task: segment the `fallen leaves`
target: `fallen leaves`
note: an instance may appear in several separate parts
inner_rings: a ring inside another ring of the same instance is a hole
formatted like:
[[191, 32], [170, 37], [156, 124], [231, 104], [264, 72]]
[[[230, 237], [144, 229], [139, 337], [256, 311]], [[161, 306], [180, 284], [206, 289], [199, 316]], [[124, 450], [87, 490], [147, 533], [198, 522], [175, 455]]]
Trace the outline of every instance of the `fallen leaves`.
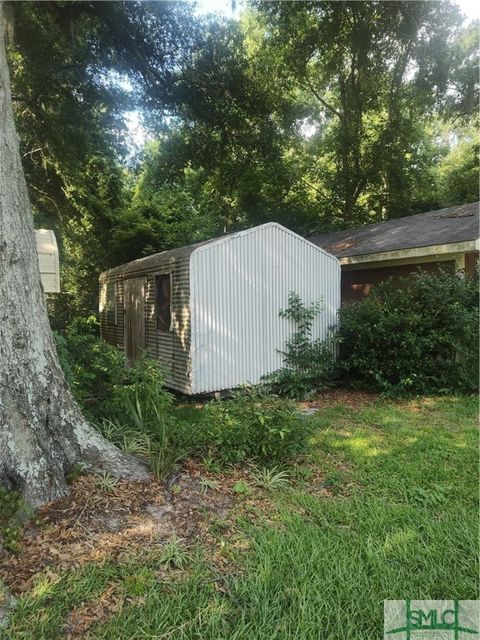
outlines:
[[332, 407], [336, 405], [342, 405], [349, 408], [358, 409], [373, 404], [379, 397], [379, 393], [349, 389], [330, 389], [320, 393], [311, 401], [300, 403], [300, 406], [304, 408], [323, 408]]
[[72, 638], [84, 635], [87, 631], [99, 622], [104, 621], [122, 610], [124, 603], [124, 595], [120, 592], [119, 587], [116, 583], [110, 583], [104, 590], [95, 600], [89, 601], [70, 612], [67, 620], [64, 626], [64, 634], [66, 638]]
[[[262, 496], [240, 496], [234, 492], [238, 483], [246, 483], [248, 476], [246, 470], [234, 469], [224, 473], [209, 474], [198, 462], [188, 461], [168, 488], [153, 479], [146, 482], [117, 481], [108, 491], [102, 490], [95, 476], [80, 476], [73, 484], [69, 495], [42, 507], [32, 520], [25, 524], [20, 542], [21, 550], [16, 554], [4, 549], [0, 551], [0, 576], [14, 593], [19, 594], [32, 588], [36, 577], [47, 571], [58, 573], [68, 570], [74, 570], [90, 562], [100, 563], [126, 552], [130, 553], [163, 546], [173, 537], [185, 540], [189, 544], [201, 536], [203, 542], [216, 546], [219, 538], [209, 533], [210, 524], [217, 519], [227, 521], [232, 507], [240, 501], [247, 509], [249, 504], [265, 502]], [[228, 522], [222, 537], [227, 539], [232, 522]], [[213, 487], [206, 491], [205, 483]]]

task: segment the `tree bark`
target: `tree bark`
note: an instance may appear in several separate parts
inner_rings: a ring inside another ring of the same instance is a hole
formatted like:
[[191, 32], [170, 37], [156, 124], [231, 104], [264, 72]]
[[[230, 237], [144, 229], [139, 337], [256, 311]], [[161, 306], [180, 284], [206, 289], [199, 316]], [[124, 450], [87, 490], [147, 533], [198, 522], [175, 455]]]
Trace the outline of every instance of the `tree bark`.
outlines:
[[30, 504], [37, 505], [59, 497], [68, 491], [65, 476], [75, 463], [83, 462], [89, 470], [102, 470], [131, 479], [142, 479], [149, 476], [143, 463], [123, 453], [102, 437], [85, 421], [69, 390], [59, 363], [48, 320], [40, 278], [33, 223], [28, 194], [20, 157], [19, 144], [14, 122], [5, 45], [4, 3], [0, 0], [0, 485], [18, 489]]

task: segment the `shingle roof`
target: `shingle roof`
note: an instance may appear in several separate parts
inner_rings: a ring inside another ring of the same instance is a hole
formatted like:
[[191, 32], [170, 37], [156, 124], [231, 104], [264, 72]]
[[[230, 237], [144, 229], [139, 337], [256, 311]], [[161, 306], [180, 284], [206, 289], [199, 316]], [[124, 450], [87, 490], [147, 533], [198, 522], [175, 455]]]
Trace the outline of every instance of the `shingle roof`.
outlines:
[[311, 237], [310, 241], [338, 257], [360, 255], [454, 243], [472, 240], [476, 240], [479, 236], [479, 202], [404, 217], [342, 231]]

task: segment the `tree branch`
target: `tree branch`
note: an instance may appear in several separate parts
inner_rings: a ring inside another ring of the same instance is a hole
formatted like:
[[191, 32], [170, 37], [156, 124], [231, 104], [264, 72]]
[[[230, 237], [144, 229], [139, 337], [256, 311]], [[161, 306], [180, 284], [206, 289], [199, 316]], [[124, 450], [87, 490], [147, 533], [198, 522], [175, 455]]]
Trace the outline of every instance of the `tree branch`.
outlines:
[[334, 114], [340, 119], [344, 119], [344, 114], [339, 111], [325, 100], [318, 92], [313, 85], [308, 77], [306, 77], [306, 83], [308, 87], [311, 91], [317, 100], [326, 108]]

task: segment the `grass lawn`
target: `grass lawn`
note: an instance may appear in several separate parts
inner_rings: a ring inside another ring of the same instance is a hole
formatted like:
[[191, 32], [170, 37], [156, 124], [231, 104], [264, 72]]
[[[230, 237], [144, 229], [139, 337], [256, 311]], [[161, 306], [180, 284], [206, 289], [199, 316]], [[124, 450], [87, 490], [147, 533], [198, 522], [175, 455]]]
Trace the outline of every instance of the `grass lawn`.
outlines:
[[[208, 526], [213, 545], [200, 540], [187, 547], [177, 540], [161, 551], [146, 549], [124, 555], [122, 559], [87, 565], [64, 574], [46, 571], [30, 591], [22, 595], [4, 638], [33, 640], [75, 637], [118, 640], [147, 638], [181, 640], [289, 639], [378, 640], [383, 634], [383, 599], [478, 599], [478, 464], [477, 399], [456, 397], [395, 402], [383, 400], [354, 410], [340, 405], [322, 409], [314, 418], [317, 428], [310, 454], [295, 467], [291, 485], [255, 502], [240, 491], [230, 519], [212, 519]], [[89, 615], [96, 624], [84, 624]]]

